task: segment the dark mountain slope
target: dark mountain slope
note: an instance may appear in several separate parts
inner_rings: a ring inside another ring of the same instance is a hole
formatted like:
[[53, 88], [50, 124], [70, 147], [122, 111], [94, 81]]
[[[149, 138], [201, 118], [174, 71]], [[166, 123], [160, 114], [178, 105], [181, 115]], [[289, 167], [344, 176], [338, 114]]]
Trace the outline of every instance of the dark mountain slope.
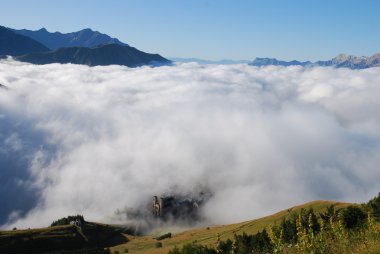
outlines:
[[35, 53], [22, 56], [16, 58], [17, 60], [30, 63], [37, 64], [64, 63], [83, 64], [91, 66], [104, 65], [124, 65], [130, 67], [135, 67], [150, 64], [168, 64], [170, 61], [157, 54], [151, 54], [140, 51], [135, 48], [128, 46], [124, 46], [116, 44], [108, 44], [104, 45], [101, 45], [94, 48], [76, 47], [62, 48], [55, 51], [40, 53]]
[[27, 54], [35, 52], [42, 52], [50, 50], [40, 43], [28, 37], [14, 33], [13, 31], [5, 27], [0, 26], [0, 55], [8, 55], [15, 56]]

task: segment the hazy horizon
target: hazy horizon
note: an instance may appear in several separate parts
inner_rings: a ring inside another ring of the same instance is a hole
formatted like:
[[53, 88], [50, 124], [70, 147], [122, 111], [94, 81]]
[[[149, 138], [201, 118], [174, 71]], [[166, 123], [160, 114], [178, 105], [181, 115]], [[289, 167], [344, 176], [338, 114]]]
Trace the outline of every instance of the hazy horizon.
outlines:
[[52, 32], [58, 31], [66, 33], [88, 28], [108, 34], [144, 51], [152, 53], [158, 53], [166, 57], [197, 58], [212, 60], [228, 59], [237, 60], [252, 60], [256, 57], [266, 57], [287, 60], [313, 61], [330, 59], [341, 53], [362, 56], [369, 56], [379, 51], [380, 35], [376, 32], [380, 21], [380, 17], [377, 12], [380, 8], [380, 2], [376, 1], [343, 0], [333, 1], [326, 0], [311, 2], [299, 0], [293, 1], [278, 1], [274, 0], [264, 1], [225, 0], [215, 1], [210, 0], [198, 1], [155, 0], [101, 1], [76, 1], [70, 0], [59, 3], [45, 0], [28, 1], [22, 0], [4, 0], [2, 4], [2, 14], [0, 18], [0, 25], [18, 29], [22, 28], [35, 30], [43, 27]]

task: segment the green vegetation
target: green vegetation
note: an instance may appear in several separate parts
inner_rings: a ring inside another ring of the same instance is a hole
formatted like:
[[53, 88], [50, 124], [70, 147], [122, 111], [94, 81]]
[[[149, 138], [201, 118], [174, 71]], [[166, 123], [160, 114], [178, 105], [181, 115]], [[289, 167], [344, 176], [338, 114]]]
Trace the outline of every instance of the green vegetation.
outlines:
[[[288, 219], [292, 217], [294, 213], [297, 214], [303, 209], [307, 211], [311, 208], [316, 214], [325, 213], [330, 206], [333, 205], [335, 210], [340, 210], [350, 205], [349, 203], [344, 203], [320, 200], [311, 202], [284, 210], [272, 215], [268, 216], [262, 218], [235, 224], [214, 226], [209, 226], [202, 228], [197, 228], [174, 234], [169, 238], [162, 240], [163, 246], [162, 248], [156, 248], [154, 244], [158, 241], [150, 235], [142, 236], [138, 236], [128, 235], [128, 243], [115, 246], [110, 248], [112, 251], [117, 250], [122, 253], [125, 248], [128, 248], [129, 252], [139, 254], [145, 253], [166, 254], [176, 246], [179, 248], [187, 244], [194, 244], [194, 243], [211, 248], [215, 248], [218, 246], [218, 242], [225, 241], [229, 239], [233, 240], [235, 235], [241, 235], [244, 233], [247, 235], [254, 235], [268, 228], [268, 225], [279, 225], [284, 219]], [[163, 228], [160, 232], [165, 231]]]
[[359, 206], [352, 205], [342, 209], [335, 210], [334, 206], [328, 207], [325, 213], [317, 214], [311, 209], [307, 210], [303, 209], [298, 213], [294, 213], [287, 219], [283, 219], [280, 225], [268, 225], [268, 232], [264, 230], [255, 234], [249, 235], [245, 233], [241, 235], [234, 235], [233, 240], [228, 239], [224, 241], [219, 241], [218, 235], [218, 243], [215, 247], [211, 247], [194, 244], [186, 244], [180, 249], [176, 247], [169, 251], [169, 254], [202, 254], [213, 253], [232, 254], [259, 253], [306, 253], [310, 254], [335, 253], [379, 253], [380, 249], [380, 223], [373, 215], [378, 215], [380, 211], [377, 203], [380, 199], [380, 195], [366, 204]]
[[341, 219], [343, 224], [346, 229], [358, 229], [362, 228], [365, 223], [367, 216], [365, 212], [361, 208], [354, 206], [349, 206], [341, 212]]
[[370, 200], [367, 204], [363, 204], [364, 209], [372, 215], [376, 220], [380, 221], [380, 194], [379, 192], [378, 196]]
[[[138, 236], [130, 234], [126, 228], [95, 223], [85, 221], [82, 215], [70, 216], [55, 221], [49, 228], [20, 230], [0, 231], [0, 253], [29, 253], [73, 254], [80, 253], [108, 254], [112, 253], [199, 254], [207, 253], [211, 254], [274, 253], [380, 253], [380, 195], [366, 203], [359, 205], [326, 201], [316, 201], [294, 207], [260, 219], [230, 225], [212, 226], [194, 229], [175, 234], [169, 233], [162, 234], [155, 238], [151, 236]], [[81, 226], [70, 225], [70, 221], [81, 220]], [[162, 228], [160, 232], [166, 232]]]

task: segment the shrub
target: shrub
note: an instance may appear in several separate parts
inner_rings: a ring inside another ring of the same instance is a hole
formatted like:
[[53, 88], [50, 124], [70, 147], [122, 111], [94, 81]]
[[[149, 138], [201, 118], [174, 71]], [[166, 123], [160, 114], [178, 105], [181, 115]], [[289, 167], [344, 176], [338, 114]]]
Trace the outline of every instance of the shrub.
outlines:
[[362, 209], [356, 206], [348, 206], [347, 208], [342, 211], [341, 216], [343, 217], [341, 217], [343, 224], [346, 229], [355, 229], [362, 228], [366, 223], [367, 216]]
[[232, 253], [233, 243], [229, 238], [228, 240], [219, 242], [217, 249], [218, 249], [218, 253], [225, 254], [227, 254]]
[[169, 232], [170, 233], [167, 233], [157, 237], [156, 240], [162, 240], [167, 238], [171, 238], [172, 236], [173, 235]]
[[76, 215], [74, 216], [70, 216], [58, 219], [57, 221], [53, 221], [53, 224], [52, 222], [51, 226], [68, 225], [69, 225], [71, 221], [74, 221], [78, 219], [81, 223], [84, 223], [85, 221], [83, 215]]
[[156, 242], [155, 247], [158, 248], [162, 248], [163, 245], [162, 242]]

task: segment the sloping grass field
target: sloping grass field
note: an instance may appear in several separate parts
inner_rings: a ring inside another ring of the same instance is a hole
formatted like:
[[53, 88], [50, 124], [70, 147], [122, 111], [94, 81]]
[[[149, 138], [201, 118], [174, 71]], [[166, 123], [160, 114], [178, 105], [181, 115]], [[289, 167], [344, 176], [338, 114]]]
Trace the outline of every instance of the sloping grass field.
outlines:
[[[162, 254], [166, 253], [175, 246], [180, 247], [185, 244], [190, 243], [195, 243], [210, 246], [215, 246], [219, 238], [221, 240], [233, 239], [234, 234], [241, 234], [244, 232], [248, 234], [254, 234], [271, 225], [279, 224], [282, 220], [300, 212], [303, 209], [308, 209], [312, 208], [316, 214], [321, 213], [326, 211], [327, 207], [334, 205], [335, 209], [344, 208], [353, 204], [347, 203], [336, 202], [330, 201], [318, 200], [284, 210], [269, 216], [258, 219], [235, 224], [215, 226], [206, 227], [188, 230], [177, 234], [173, 234], [171, 238], [168, 238], [158, 241], [154, 238], [159, 235], [135, 236], [128, 235], [129, 242], [110, 248], [113, 253], [124, 253], [128, 251], [128, 253], [147, 253]], [[156, 247], [157, 242], [162, 242], [162, 247]], [[161, 233], [168, 233], [165, 231], [161, 230]]]

